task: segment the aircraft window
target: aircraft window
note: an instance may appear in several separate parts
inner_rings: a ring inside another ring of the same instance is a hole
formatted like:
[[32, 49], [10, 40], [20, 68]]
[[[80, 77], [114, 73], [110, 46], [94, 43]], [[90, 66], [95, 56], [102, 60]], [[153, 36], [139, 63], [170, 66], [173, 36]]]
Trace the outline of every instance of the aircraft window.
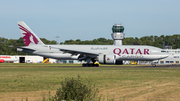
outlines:
[[124, 31], [124, 27], [122, 26], [113, 26], [112, 29], [113, 33], [116, 32], [123, 32]]
[[160, 61], [161, 64], [164, 64], [164, 61]]
[[162, 50], [161, 52], [167, 52], [163, 50]]

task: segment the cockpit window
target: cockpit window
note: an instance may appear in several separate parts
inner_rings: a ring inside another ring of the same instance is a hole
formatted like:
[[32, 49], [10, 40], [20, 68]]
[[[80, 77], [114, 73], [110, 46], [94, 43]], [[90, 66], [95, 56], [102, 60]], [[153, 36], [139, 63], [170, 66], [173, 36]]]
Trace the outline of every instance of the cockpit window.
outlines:
[[163, 50], [160, 52], [165, 52], [163, 53], [167, 52]]

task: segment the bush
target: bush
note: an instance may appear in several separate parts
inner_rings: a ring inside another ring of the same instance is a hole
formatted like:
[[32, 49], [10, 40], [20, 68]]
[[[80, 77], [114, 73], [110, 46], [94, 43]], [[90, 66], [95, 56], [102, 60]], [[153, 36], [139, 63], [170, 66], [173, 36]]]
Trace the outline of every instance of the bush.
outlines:
[[59, 89], [57, 89], [55, 97], [54, 96], [53, 100], [58, 101], [66, 100], [67, 101], [73, 101], [71, 100], [78, 101], [93, 101], [98, 100], [97, 96], [99, 91], [98, 91], [97, 87], [96, 89], [94, 84], [93, 86], [91, 80], [86, 80], [88, 79], [84, 80], [80, 78], [79, 74], [77, 79], [73, 78], [66, 78], [64, 82], [63, 80], [61, 83], [62, 88], [61, 86]]

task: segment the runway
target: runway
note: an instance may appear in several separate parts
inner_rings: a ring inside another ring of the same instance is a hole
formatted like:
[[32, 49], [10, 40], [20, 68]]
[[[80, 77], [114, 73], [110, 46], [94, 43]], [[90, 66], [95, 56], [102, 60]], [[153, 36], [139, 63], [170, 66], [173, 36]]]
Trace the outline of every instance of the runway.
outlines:
[[127, 66], [129, 65], [123, 65], [125, 66], [121, 65], [117, 66], [119, 65], [111, 65], [113, 66], [109, 65], [101, 65], [103, 66], [95, 67], [89, 67], [75, 66], [49, 66], [52, 67], [66, 68], [180, 68], [180, 65], [156, 65], [156, 67], [154, 67], [151, 65], [131, 65]]
[[129, 65], [131, 66], [104, 66], [100, 67], [102, 66], [98, 67], [99, 68], [180, 68], [180, 65], [156, 65], [156, 67], [154, 67], [150, 65], [133, 65], [135, 66]]

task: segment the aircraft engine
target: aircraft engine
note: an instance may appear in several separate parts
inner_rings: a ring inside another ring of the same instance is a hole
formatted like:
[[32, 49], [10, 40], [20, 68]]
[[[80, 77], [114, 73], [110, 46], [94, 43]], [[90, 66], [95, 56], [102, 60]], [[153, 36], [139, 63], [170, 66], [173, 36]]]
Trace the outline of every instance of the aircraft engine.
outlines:
[[4, 63], [5, 61], [2, 59], [0, 59], [0, 63]]
[[109, 55], [103, 54], [99, 54], [98, 59], [99, 63], [102, 64], [123, 64], [123, 61], [122, 63], [123, 60], [120, 60], [116, 59], [116, 55]]

